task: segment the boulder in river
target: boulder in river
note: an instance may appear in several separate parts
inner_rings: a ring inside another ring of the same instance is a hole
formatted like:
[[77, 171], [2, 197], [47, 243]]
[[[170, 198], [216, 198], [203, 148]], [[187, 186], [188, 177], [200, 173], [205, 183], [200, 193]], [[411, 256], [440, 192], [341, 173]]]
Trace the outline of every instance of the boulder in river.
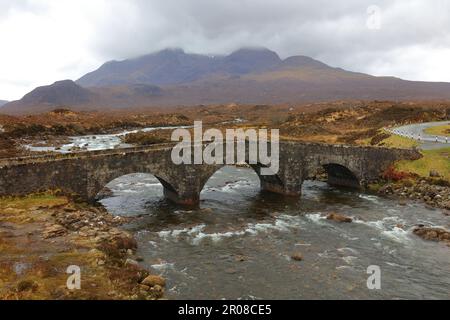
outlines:
[[440, 242], [443, 242], [450, 246], [450, 232], [444, 229], [440, 228], [433, 227], [417, 226], [413, 231], [414, 234], [420, 237], [425, 240]]
[[331, 220], [342, 223], [349, 223], [353, 222], [353, 219], [349, 217], [336, 213], [331, 213], [327, 215], [327, 220]]
[[292, 260], [297, 261], [302, 261], [303, 259], [303, 255], [301, 253], [297, 252], [298, 253], [294, 253], [291, 257]]

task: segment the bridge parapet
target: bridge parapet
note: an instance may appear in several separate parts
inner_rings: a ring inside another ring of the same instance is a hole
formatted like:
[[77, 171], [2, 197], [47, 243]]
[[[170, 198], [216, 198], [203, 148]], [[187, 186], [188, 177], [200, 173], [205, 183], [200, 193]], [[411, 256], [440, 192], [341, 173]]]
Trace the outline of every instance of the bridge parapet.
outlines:
[[[0, 196], [9, 195], [22, 195], [52, 189], [59, 189], [65, 192], [74, 193], [86, 200], [92, 201], [106, 184], [118, 177], [133, 173], [148, 173], [156, 176], [163, 186], [165, 196], [171, 200], [183, 204], [196, 205], [199, 201], [201, 192], [210, 177], [224, 165], [188, 164], [174, 165], [171, 156], [173, 143], [152, 146], [66, 154], [37, 156], [0, 160]], [[378, 178], [385, 169], [397, 160], [406, 159], [416, 160], [422, 156], [416, 150], [396, 149], [318, 144], [314, 143], [280, 142], [280, 167], [277, 175], [265, 176], [260, 174], [262, 165], [253, 163], [252, 167], [259, 176], [263, 190], [289, 195], [301, 195], [302, 182], [322, 167], [327, 170], [330, 183], [347, 186], [358, 186], [364, 183]]]

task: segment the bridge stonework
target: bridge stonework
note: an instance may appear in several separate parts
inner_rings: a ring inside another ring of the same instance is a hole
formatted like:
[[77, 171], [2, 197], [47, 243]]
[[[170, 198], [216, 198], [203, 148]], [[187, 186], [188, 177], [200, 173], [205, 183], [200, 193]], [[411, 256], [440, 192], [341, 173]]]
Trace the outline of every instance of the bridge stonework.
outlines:
[[[171, 156], [173, 145], [158, 145], [156, 146], [57, 155], [37, 156], [2, 160], [0, 164], [0, 196], [13, 195], [19, 196], [37, 192], [57, 189], [69, 193], [75, 194], [88, 201], [94, 201], [99, 192], [111, 181], [121, 176], [133, 173], [146, 173], [154, 175], [163, 185], [165, 197], [179, 204], [192, 205], [198, 204], [203, 187], [212, 175], [224, 165], [188, 164], [175, 165], [172, 161]], [[261, 168], [260, 164], [251, 165], [260, 178], [262, 190], [293, 196], [300, 195], [303, 181], [317, 172], [318, 168], [323, 168], [328, 172], [329, 183], [336, 185], [356, 187], [377, 179], [383, 171], [396, 161], [403, 159], [417, 159], [422, 156], [416, 150], [396, 149], [287, 142], [280, 142], [280, 155], [279, 172], [272, 176], [263, 176], [259, 174]]]

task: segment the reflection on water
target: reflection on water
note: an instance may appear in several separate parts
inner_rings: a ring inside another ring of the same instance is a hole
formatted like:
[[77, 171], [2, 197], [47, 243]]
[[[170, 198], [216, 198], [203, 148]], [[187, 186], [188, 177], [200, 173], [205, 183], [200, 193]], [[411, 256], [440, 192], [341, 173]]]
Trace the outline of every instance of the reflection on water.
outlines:
[[[226, 167], [213, 176], [202, 193], [200, 210], [185, 210], [162, 199], [162, 187], [154, 177], [140, 174], [126, 176], [112, 182], [109, 186], [114, 192], [113, 197], [101, 201], [114, 214], [140, 217], [126, 227], [136, 234], [139, 244], [138, 254], [144, 258], [143, 265], [168, 278], [168, 298], [185, 299], [356, 299], [450, 298], [450, 250], [444, 245], [419, 239], [410, 232], [415, 224], [448, 226], [449, 220], [438, 210], [429, 209], [419, 204], [399, 205], [397, 201], [353, 191], [335, 189], [319, 182], [305, 182], [301, 199], [289, 199], [276, 195], [259, 193], [259, 178], [249, 169]], [[367, 290], [367, 269], [371, 264], [380, 266], [382, 274], [382, 290]], [[332, 211], [354, 217], [354, 223], [338, 224], [325, 219], [323, 215]], [[305, 259], [299, 263], [290, 259], [291, 254], [301, 252]]]

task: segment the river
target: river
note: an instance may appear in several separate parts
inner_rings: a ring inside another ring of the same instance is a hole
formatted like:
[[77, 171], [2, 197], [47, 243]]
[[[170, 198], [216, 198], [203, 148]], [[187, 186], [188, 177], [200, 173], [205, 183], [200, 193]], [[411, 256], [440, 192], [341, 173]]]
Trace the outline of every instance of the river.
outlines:
[[[302, 198], [294, 200], [271, 194], [260, 194], [258, 176], [251, 169], [225, 167], [210, 179], [201, 196], [200, 209], [188, 211], [166, 202], [162, 197], [162, 187], [152, 175], [135, 174], [114, 180], [108, 186], [114, 193], [112, 197], [102, 200], [103, 205], [113, 214], [139, 217], [126, 227], [136, 236], [139, 246], [137, 254], [143, 258], [142, 265], [165, 277], [168, 283], [167, 297], [171, 299], [427, 299], [450, 299], [450, 249], [442, 244], [424, 241], [411, 233], [416, 224], [449, 227], [449, 220], [440, 210], [428, 208], [418, 203], [401, 204], [395, 200], [350, 190], [331, 188], [326, 183], [309, 181], [304, 184]], [[381, 290], [368, 290], [367, 285], [367, 268], [373, 264], [381, 268]], [[355, 222], [341, 224], [326, 220], [325, 215], [330, 212], [337, 212], [353, 217]], [[291, 255], [299, 252], [304, 256], [303, 262], [293, 261]]]
[[95, 151], [118, 148], [132, 147], [133, 146], [122, 142], [122, 138], [128, 134], [140, 132], [149, 132], [159, 130], [172, 130], [180, 128], [190, 128], [190, 126], [177, 126], [175, 127], [151, 127], [133, 130], [119, 132], [119, 133], [93, 135], [77, 136], [70, 137], [67, 139], [71, 142], [63, 144], [59, 147], [51, 146], [39, 146], [40, 143], [45, 143], [45, 141], [41, 141], [36, 143], [23, 145], [28, 150], [34, 152], [45, 152], [70, 153], [74, 150]]

